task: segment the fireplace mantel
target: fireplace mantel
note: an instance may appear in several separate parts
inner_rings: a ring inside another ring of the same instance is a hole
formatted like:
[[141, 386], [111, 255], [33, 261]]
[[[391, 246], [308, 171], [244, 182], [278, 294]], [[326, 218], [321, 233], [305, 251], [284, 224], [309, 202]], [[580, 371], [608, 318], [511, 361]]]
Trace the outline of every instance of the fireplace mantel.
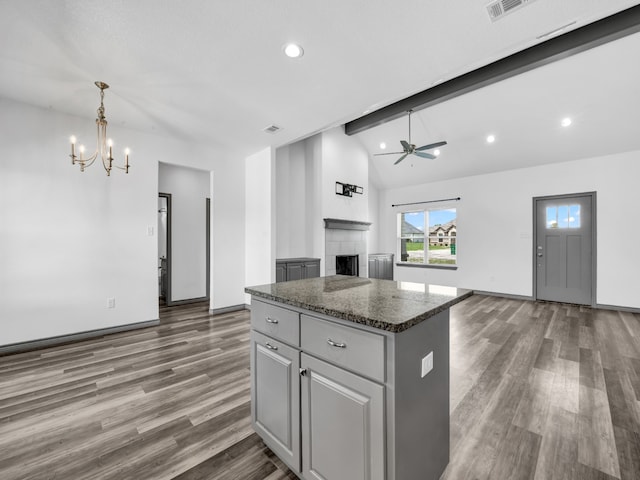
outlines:
[[329, 218], [324, 219], [326, 229], [334, 229], [353, 230], [368, 231], [371, 224], [370, 222], [365, 222], [349, 220]]

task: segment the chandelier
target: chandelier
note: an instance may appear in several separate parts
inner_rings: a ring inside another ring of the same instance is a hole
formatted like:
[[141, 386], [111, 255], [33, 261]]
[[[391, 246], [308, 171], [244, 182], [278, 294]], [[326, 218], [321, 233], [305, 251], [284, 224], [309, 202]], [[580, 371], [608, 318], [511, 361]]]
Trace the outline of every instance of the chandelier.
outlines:
[[125, 157], [125, 162], [123, 167], [113, 165], [113, 157], [112, 153], [113, 143], [112, 139], [107, 138], [107, 121], [104, 114], [105, 111], [103, 103], [105, 89], [109, 88], [109, 85], [103, 82], [97, 81], [94, 83], [100, 90], [101, 103], [97, 111], [98, 117], [96, 120], [97, 132], [97, 145], [95, 153], [89, 157], [84, 158], [85, 150], [84, 144], [79, 146], [79, 156], [77, 156], [75, 151], [76, 137], [70, 136], [71, 148], [71, 155], [72, 165], [79, 164], [81, 172], [84, 172], [85, 168], [91, 166], [99, 156], [102, 161], [103, 166], [109, 176], [113, 167], [123, 170], [128, 174], [129, 166], [129, 155], [130, 151], [127, 147], [124, 151]]

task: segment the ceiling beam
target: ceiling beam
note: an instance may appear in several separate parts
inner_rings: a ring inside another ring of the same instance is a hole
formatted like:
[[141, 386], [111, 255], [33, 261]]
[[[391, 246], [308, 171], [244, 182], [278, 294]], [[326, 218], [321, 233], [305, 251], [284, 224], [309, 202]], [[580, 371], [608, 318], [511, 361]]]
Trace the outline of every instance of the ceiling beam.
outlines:
[[404, 116], [408, 110], [418, 111], [525, 72], [632, 34], [640, 31], [640, 4], [600, 20], [558, 36], [430, 88], [351, 121], [345, 124], [345, 134], [353, 135]]

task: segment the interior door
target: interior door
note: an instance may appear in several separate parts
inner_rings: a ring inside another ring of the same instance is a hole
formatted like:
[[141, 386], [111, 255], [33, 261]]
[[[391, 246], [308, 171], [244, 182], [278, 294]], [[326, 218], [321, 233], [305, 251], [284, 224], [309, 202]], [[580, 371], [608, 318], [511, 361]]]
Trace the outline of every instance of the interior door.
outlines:
[[595, 305], [594, 290], [594, 267], [595, 225], [593, 211], [595, 193], [535, 198], [535, 219], [536, 241], [534, 246], [536, 299], [587, 305]]

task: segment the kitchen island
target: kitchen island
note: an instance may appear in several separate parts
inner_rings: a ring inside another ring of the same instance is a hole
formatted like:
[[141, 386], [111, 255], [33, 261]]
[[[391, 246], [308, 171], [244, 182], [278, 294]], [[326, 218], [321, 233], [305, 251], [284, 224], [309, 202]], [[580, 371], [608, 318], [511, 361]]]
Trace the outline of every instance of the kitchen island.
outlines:
[[437, 480], [449, 462], [449, 308], [472, 294], [469, 290], [441, 286], [342, 276], [333, 276], [249, 287], [244, 290], [251, 295], [251, 405], [253, 427], [271, 449], [299, 476], [306, 479], [343, 480]]

